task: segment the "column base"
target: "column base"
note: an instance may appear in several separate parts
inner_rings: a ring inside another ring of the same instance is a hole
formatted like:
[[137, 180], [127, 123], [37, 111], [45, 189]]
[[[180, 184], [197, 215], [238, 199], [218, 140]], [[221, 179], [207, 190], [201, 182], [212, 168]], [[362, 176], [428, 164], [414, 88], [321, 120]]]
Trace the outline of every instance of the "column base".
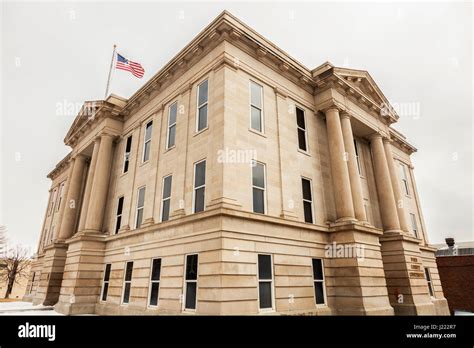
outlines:
[[75, 236], [67, 241], [69, 245], [64, 270], [64, 276], [61, 288], [59, 299], [54, 309], [60, 313], [68, 315], [73, 314], [91, 314], [95, 313], [95, 306], [100, 296], [101, 284], [104, 268], [105, 235], [101, 233], [91, 234], [86, 233]]

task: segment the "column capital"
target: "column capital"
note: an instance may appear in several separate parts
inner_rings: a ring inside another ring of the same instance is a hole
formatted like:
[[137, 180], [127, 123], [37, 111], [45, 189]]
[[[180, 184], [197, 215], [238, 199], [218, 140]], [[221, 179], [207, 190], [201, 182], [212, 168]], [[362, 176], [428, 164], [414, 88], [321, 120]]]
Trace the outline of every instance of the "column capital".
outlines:
[[346, 107], [338, 101], [334, 99], [332, 99], [323, 103], [319, 110], [326, 114], [328, 112], [332, 110], [335, 110], [341, 113], [345, 111], [346, 111]]
[[351, 119], [352, 117], [352, 115], [346, 110], [342, 110], [340, 113], [341, 120], [343, 118]]
[[272, 88], [274, 89], [274, 94], [275, 92], [276, 96], [278, 96], [282, 98], [285, 98], [285, 100], [288, 96], [288, 94], [284, 92], [281, 88], [276, 87]]
[[384, 132], [378, 131], [374, 133], [373, 133], [368, 136], [369, 140], [371, 140], [371, 141], [378, 138], [386, 139], [388, 137], [383, 133]]

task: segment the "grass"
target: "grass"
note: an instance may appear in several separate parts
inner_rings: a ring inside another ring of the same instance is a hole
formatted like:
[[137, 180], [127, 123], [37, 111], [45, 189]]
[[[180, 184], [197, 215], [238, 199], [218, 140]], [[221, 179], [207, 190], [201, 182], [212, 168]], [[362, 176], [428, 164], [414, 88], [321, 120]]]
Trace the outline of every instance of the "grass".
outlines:
[[21, 299], [13, 298], [6, 299], [4, 298], [0, 298], [0, 303], [3, 302], [16, 302], [21, 301]]

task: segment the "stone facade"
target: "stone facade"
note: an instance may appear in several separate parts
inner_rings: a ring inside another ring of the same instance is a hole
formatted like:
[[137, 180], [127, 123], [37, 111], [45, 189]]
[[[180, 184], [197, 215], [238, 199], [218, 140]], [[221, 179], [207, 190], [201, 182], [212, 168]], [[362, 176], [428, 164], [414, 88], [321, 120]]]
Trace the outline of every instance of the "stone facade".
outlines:
[[[399, 118], [367, 72], [335, 67], [328, 62], [311, 71], [225, 11], [128, 100], [112, 95], [105, 100], [85, 103], [64, 141], [73, 151], [48, 175], [52, 179], [51, 196], [30, 281], [34, 278], [31, 295], [24, 297], [34, 303], [54, 304], [60, 313], [135, 314], [343, 314], [448, 314], [432, 249], [429, 245], [416, 189], [410, 155], [417, 150], [390, 126]], [[363, 256], [328, 255], [329, 247], [359, 247]], [[429, 268], [433, 289], [431, 296], [423, 267]], [[164, 181], [171, 174], [170, 196]], [[205, 159], [204, 180], [198, 166]], [[253, 177], [255, 168], [265, 169]], [[199, 212], [203, 195], [204, 210]], [[409, 222], [414, 215], [416, 226]]]

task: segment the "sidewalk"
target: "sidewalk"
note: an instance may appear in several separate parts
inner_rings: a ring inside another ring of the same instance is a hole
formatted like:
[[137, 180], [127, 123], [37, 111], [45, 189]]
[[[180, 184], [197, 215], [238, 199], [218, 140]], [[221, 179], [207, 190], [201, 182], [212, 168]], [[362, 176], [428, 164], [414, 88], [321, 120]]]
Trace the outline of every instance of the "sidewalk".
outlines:
[[51, 306], [45, 306], [41, 305], [33, 306], [32, 303], [28, 302], [14, 301], [16, 302], [0, 302], [0, 315], [16, 315], [20, 316], [27, 315], [62, 315], [59, 313], [54, 311], [54, 308]]

